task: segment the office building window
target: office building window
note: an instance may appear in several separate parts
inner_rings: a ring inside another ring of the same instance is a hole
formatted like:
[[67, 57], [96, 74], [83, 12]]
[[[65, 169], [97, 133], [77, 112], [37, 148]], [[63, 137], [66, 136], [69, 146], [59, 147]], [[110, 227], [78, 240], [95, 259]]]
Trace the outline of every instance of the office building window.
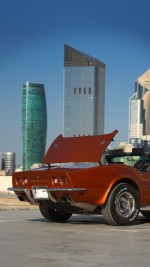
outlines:
[[74, 88], [74, 94], [76, 94], [76, 88]]
[[89, 86], [89, 94], [91, 94], [91, 88]]
[[81, 88], [79, 88], [79, 94], [81, 94]]
[[84, 88], [84, 94], [86, 94], [86, 88]]

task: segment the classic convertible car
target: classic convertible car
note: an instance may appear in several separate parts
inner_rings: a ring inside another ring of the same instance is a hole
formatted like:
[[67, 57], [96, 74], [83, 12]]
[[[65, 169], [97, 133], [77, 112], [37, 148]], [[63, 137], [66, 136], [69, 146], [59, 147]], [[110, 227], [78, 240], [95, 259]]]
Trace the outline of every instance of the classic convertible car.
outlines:
[[135, 223], [139, 210], [148, 219], [150, 219], [150, 154], [144, 153], [143, 149], [133, 149], [132, 153], [125, 153], [121, 150], [111, 150], [106, 156], [107, 163], [103, 164], [101, 159], [110, 142], [111, 142], [118, 131], [116, 130], [109, 134], [93, 136], [67, 137], [58, 136], [51, 145], [44, 158], [42, 167], [37, 169], [14, 173], [12, 178], [13, 188], [7, 189], [15, 192], [20, 201], [27, 201], [31, 204], [38, 205], [43, 216], [50, 221], [65, 221], [70, 218], [73, 214], [102, 214], [107, 223], [113, 225], [129, 225]]

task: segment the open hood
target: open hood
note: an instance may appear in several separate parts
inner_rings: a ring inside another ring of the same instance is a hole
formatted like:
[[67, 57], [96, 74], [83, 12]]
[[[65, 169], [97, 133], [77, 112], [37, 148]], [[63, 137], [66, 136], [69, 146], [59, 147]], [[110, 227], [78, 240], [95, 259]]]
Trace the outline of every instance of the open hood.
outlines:
[[118, 131], [116, 130], [111, 133], [102, 135], [91, 136], [69, 137], [62, 137], [62, 135], [59, 135], [53, 142], [50, 146], [44, 158], [43, 163], [44, 164], [60, 163], [73, 162], [99, 162], [104, 152], [117, 133]]

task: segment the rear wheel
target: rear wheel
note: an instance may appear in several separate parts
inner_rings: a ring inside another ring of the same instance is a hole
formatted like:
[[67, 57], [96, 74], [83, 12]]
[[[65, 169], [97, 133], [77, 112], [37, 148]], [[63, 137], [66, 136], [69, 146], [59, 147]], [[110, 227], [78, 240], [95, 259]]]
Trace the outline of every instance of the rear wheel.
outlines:
[[65, 221], [71, 217], [72, 215], [71, 213], [67, 213], [62, 211], [59, 211], [55, 209], [53, 209], [44, 203], [40, 203], [39, 208], [42, 215], [47, 219], [51, 221], [54, 221], [61, 222]]
[[102, 210], [102, 214], [107, 223], [113, 225], [130, 225], [134, 223], [138, 215], [139, 211], [139, 194], [136, 188], [135, 188], [131, 185], [127, 183], [121, 183], [117, 185], [116, 185], [111, 192], [105, 204], [103, 205]]

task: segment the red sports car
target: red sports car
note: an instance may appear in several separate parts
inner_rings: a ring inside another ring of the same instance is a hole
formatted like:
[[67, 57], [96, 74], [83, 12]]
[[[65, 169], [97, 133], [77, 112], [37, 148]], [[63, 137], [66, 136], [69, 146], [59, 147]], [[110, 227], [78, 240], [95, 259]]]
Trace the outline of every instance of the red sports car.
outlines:
[[42, 167], [37, 169], [14, 173], [12, 178], [13, 188], [7, 189], [15, 192], [20, 201], [27, 201], [31, 204], [38, 205], [43, 216], [50, 221], [65, 221], [74, 214], [102, 214], [107, 223], [113, 225], [129, 225], [135, 223], [139, 210], [148, 219], [150, 219], [150, 154], [144, 153], [143, 149], [133, 149], [132, 153], [125, 153], [121, 150], [113, 150], [106, 154], [106, 158], [107, 162], [103, 163], [101, 159], [110, 142], [111, 142], [118, 131], [116, 129], [113, 133], [94, 136], [66, 137], [58, 136], [51, 145], [44, 158]]

